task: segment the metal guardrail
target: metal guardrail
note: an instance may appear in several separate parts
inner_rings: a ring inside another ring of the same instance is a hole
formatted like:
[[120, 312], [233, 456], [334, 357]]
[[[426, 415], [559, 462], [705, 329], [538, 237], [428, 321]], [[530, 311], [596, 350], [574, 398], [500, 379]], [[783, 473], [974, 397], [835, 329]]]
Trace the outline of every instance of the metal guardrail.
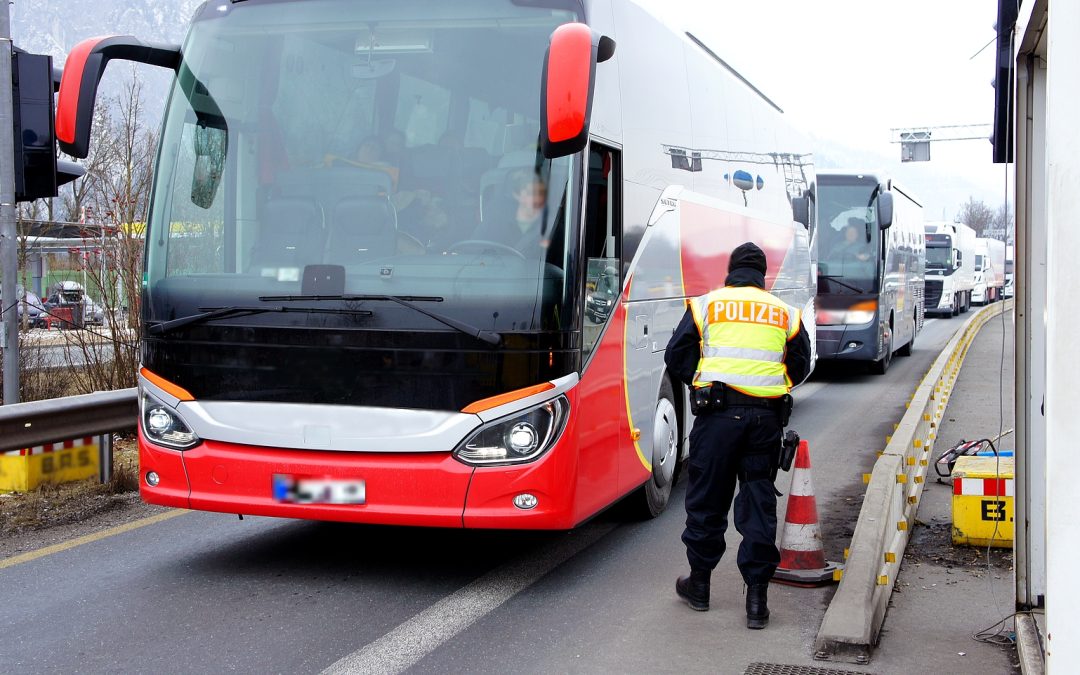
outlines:
[[0, 406], [0, 453], [70, 439], [135, 429], [138, 418], [138, 400], [136, 388], [119, 390]]
[[826, 612], [815, 643], [815, 659], [836, 659], [866, 664], [877, 640], [916, 515], [939, 426], [968, 349], [982, 326], [1000, 313], [1013, 310], [1013, 301], [1007, 300], [980, 309], [953, 337], [922, 380], [908, 404], [908, 410], [889, 438], [871, 473], [865, 476], [868, 486], [850, 546], [846, 553], [846, 566], [838, 589]]

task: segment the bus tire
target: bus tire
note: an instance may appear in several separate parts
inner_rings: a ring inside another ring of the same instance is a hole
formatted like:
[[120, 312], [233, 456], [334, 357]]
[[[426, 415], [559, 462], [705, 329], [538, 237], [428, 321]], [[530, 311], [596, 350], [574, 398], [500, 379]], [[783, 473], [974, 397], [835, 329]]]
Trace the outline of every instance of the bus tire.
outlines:
[[870, 364], [871, 373], [879, 375], [884, 375], [887, 371], [891, 363], [892, 357], [892, 333], [890, 331], [886, 338], [884, 353], [882, 358]]
[[653, 421], [652, 437], [652, 472], [647, 481], [631, 495], [631, 512], [635, 518], [643, 520], [654, 518], [661, 514], [668, 506], [674, 484], [678, 477], [677, 466], [681, 436], [680, 422], [672, 386], [668, 377], [664, 376], [662, 380]]
[[903, 357], [907, 357], [911, 356], [913, 348], [914, 343], [916, 338], [917, 331], [914, 329], [911, 338], [906, 344], [899, 348], [896, 352], [897, 355]]

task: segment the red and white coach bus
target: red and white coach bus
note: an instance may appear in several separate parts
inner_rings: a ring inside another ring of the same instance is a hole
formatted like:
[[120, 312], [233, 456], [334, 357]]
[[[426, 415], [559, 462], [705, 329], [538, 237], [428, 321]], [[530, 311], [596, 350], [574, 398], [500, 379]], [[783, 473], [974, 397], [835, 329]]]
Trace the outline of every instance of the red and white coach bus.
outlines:
[[729, 250], [750, 239], [768, 252], [770, 289], [814, 319], [813, 169], [810, 156], [777, 107], [692, 35], [673, 32], [633, 2], [562, 0], [210, 0], [197, 11], [183, 47], [152, 45], [127, 36], [88, 40], [71, 51], [59, 96], [57, 132], [64, 151], [85, 157], [97, 83], [108, 60], [125, 59], [171, 68], [176, 73], [164, 120], [146, 237], [139, 441], [142, 497], [152, 503], [218, 512], [375, 523], [487, 528], [571, 528], [629, 493], [646, 516], [666, 507], [691, 425], [685, 391], [666, 375], [662, 353], [690, 298], [723, 284]]

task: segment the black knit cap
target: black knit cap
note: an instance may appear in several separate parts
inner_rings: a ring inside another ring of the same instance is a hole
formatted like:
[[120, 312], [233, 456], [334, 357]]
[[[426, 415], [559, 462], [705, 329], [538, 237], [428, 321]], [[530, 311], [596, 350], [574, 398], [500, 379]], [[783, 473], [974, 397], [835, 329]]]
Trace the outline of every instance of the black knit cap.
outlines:
[[764, 275], [767, 269], [766, 257], [764, 253], [758, 246], [751, 242], [747, 242], [740, 245], [733, 250], [729, 260], [729, 273], [738, 268], [747, 268], [755, 270]]

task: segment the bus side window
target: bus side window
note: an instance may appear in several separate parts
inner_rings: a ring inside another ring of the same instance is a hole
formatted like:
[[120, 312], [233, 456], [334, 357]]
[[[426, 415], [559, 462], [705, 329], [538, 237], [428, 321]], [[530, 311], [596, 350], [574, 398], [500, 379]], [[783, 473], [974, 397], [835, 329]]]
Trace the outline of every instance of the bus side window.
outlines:
[[621, 185], [620, 157], [619, 152], [593, 141], [590, 146], [587, 171], [587, 192], [585, 206], [584, 249], [586, 265], [584, 312], [584, 346], [586, 358], [594, 349], [605, 324], [617, 305], [622, 286], [621, 271]]

